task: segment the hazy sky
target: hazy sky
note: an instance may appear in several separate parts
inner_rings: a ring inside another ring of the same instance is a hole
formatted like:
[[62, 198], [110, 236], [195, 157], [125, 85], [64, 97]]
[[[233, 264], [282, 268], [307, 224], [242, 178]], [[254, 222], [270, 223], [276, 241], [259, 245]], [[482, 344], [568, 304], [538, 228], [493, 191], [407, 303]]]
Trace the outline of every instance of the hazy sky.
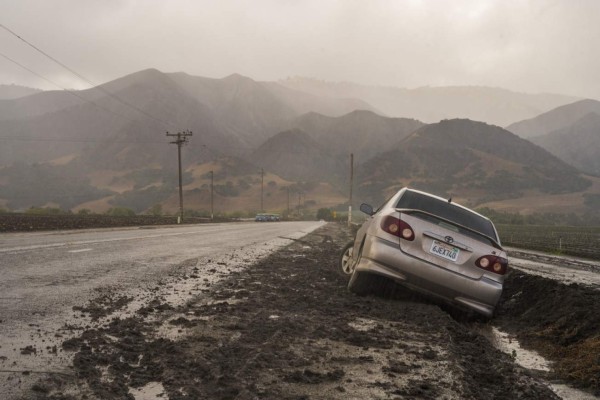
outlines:
[[[276, 80], [292, 76], [305, 76], [331, 81], [342, 81], [413, 88], [418, 86], [485, 85], [527, 92], [553, 92], [600, 99], [600, 0], [233, 0], [0, 0], [0, 23], [94, 82], [101, 83], [150, 67], [166, 72], [183, 71], [193, 75], [220, 78], [236, 72], [258, 80]], [[89, 86], [0, 28], [0, 52], [64, 87], [85, 88]], [[0, 55], [0, 83], [12, 83], [48, 89], [55, 87], [8, 61]]]

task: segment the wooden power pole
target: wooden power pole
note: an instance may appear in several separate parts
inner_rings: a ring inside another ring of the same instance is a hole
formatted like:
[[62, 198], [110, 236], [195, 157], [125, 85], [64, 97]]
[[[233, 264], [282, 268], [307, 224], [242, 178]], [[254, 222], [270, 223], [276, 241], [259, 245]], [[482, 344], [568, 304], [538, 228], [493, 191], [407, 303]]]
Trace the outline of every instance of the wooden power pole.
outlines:
[[182, 175], [181, 152], [181, 147], [188, 142], [188, 137], [193, 135], [191, 131], [187, 130], [188, 131], [179, 132], [176, 134], [171, 134], [168, 132], [166, 132], [166, 136], [176, 137], [176, 139], [169, 144], [176, 144], [178, 149], [178, 161], [179, 183], [179, 195], [180, 211], [180, 215], [178, 219], [178, 223], [182, 223], [180, 222], [183, 221], [183, 203], [182, 180]]
[[350, 185], [349, 196], [349, 203], [348, 222], [348, 226], [350, 226], [352, 222], [352, 205], [353, 185], [353, 174], [354, 176], [353, 167], [353, 159], [354, 161], [353, 153], [351, 153], [350, 158], [350, 182], [349, 187]]
[[214, 218], [214, 175], [214, 171], [212, 170], [210, 171], [211, 179], [211, 188], [210, 197], [211, 215], [211, 222]]

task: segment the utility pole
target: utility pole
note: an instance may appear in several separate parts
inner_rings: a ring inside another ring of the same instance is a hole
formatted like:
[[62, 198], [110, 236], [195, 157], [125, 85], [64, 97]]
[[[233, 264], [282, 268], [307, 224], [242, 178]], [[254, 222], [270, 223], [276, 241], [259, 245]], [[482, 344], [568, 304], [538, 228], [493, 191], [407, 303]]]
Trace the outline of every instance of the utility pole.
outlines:
[[167, 130], [166, 136], [176, 137], [176, 139], [169, 144], [176, 144], [178, 149], [178, 160], [179, 182], [179, 191], [180, 211], [180, 215], [178, 219], [178, 223], [182, 223], [180, 222], [183, 221], [183, 203], [182, 180], [181, 152], [181, 147], [188, 142], [188, 137], [193, 135], [191, 131], [187, 130], [188, 131], [179, 132], [176, 134], [170, 134]]
[[264, 212], [263, 203], [264, 185], [264, 170], [265, 169], [261, 168], [261, 199], [260, 208], [261, 212]]
[[287, 190], [287, 213], [289, 219], [290, 213], [290, 189], [288, 185]]
[[353, 171], [353, 159], [354, 161], [353, 153], [351, 153], [350, 158], [350, 182], [349, 199], [349, 203], [348, 222], [348, 226], [350, 226], [352, 221], [352, 207], [353, 177], [354, 172]]
[[211, 179], [211, 191], [210, 196], [211, 214], [211, 222], [214, 218], [214, 210], [213, 206], [214, 202], [213, 203], [214, 196], [213, 198], [214, 188], [214, 171], [212, 170], [210, 171]]

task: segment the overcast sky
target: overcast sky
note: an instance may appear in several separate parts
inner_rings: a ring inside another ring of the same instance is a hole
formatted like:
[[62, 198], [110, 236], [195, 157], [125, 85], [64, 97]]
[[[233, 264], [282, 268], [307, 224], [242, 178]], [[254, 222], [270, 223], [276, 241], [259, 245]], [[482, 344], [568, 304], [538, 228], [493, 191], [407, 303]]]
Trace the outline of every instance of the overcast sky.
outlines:
[[[0, 0], [0, 23], [95, 83], [101, 83], [150, 67], [166, 72], [183, 71], [193, 75], [218, 78], [237, 73], [259, 80], [277, 80], [292, 76], [304, 76], [330, 81], [349, 81], [358, 83], [412, 88], [422, 86], [475, 85], [499, 87], [530, 93], [551, 92], [600, 99], [600, 0], [246, 0]], [[3, 58], [7, 56], [64, 87], [82, 89], [90, 86], [47, 59], [5, 30], [0, 28], [0, 82], [50, 89], [57, 88]]]

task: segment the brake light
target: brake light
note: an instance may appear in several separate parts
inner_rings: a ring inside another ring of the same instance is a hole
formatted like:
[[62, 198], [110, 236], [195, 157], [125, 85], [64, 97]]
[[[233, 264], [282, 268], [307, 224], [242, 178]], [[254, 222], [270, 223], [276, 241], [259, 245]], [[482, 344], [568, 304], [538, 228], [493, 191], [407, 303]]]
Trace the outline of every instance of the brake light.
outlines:
[[496, 256], [491, 255], [483, 256], [476, 260], [475, 264], [480, 268], [497, 274], [502, 275], [506, 274], [508, 267], [508, 260], [504, 258]]
[[415, 235], [413, 230], [411, 226], [407, 223], [397, 218], [391, 216], [387, 216], [382, 222], [381, 227], [384, 231], [388, 233], [411, 242], [415, 239]]

